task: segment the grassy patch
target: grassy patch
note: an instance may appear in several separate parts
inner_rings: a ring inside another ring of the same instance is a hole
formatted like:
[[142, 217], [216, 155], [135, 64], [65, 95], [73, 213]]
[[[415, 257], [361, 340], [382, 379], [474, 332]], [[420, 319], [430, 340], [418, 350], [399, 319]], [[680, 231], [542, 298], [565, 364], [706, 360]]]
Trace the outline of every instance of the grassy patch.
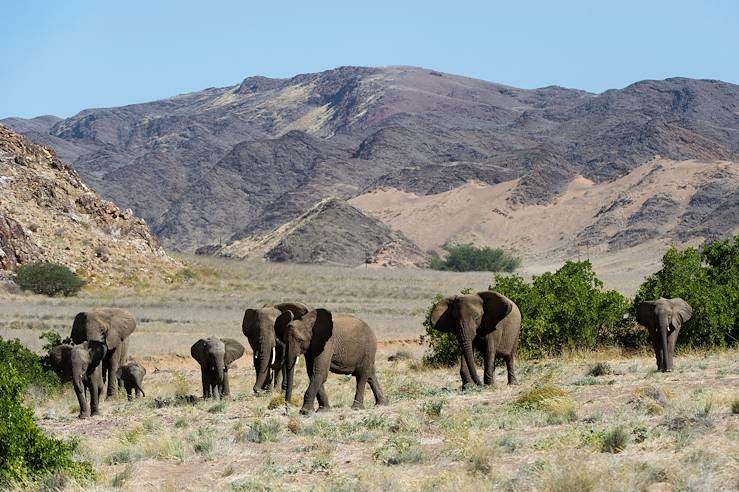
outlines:
[[426, 456], [418, 441], [413, 438], [405, 436], [393, 436], [386, 441], [383, 445], [374, 451], [373, 456], [375, 460], [385, 465], [391, 465], [414, 464], [425, 461]]
[[619, 453], [623, 451], [628, 443], [629, 439], [629, 434], [620, 426], [618, 426], [606, 432], [603, 437], [603, 442], [601, 450], [602, 452], [615, 453]]
[[546, 412], [548, 424], [557, 424], [576, 420], [576, 403], [564, 389], [551, 385], [544, 385], [542, 386], [537, 386], [527, 391], [522, 392], [516, 400], [515, 405], [528, 410], [541, 410]]

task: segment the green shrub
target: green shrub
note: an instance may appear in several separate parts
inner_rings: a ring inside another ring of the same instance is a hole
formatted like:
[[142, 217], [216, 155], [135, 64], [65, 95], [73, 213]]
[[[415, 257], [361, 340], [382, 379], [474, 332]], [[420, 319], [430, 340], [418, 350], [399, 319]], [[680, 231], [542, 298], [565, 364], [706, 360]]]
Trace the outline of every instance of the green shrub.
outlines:
[[618, 453], [624, 450], [629, 440], [629, 435], [620, 425], [606, 432], [604, 436], [601, 452]]
[[77, 444], [73, 442], [67, 442], [45, 436], [36, 423], [32, 409], [23, 406], [23, 399], [27, 386], [27, 382], [13, 364], [4, 359], [0, 359], [0, 414], [0, 485], [6, 485], [13, 482], [20, 483], [37, 480], [53, 473], [65, 473], [82, 480], [95, 478], [91, 463], [72, 460]]
[[442, 270], [463, 272], [472, 271], [512, 272], [518, 268], [521, 263], [520, 259], [511, 255], [500, 249], [485, 247], [479, 248], [472, 245], [444, 245], [443, 248], [447, 253], [447, 257], [443, 259], [434, 254], [431, 259], [430, 268], [437, 270]]
[[392, 436], [383, 445], [375, 450], [373, 454], [375, 460], [386, 465], [395, 465], [419, 463], [425, 460], [426, 456], [423, 450], [415, 439], [403, 436]]
[[58, 295], [69, 296], [77, 294], [84, 285], [84, 282], [65, 266], [53, 263], [44, 262], [23, 265], [18, 269], [16, 283], [24, 290], [29, 290], [38, 294], [44, 294], [50, 296], [54, 296]]
[[589, 261], [569, 261], [554, 273], [549, 272], [534, 277], [531, 285], [517, 275], [509, 276], [495, 275], [495, 290], [505, 295], [517, 304], [522, 314], [521, 349], [532, 355], [543, 355], [561, 352], [565, 348], [592, 348], [599, 344], [623, 344], [620, 334], [626, 331], [625, 327], [633, 324], [633, 319], [630, 315], [631, 305], [629, 300], [616, 291], [603, 291], [603, 282], [596, 277]]
[[41, 358], [22, 344], [18, 339], [10, 340], [5, 340], [0, 336], [0, 361], [5, 364], [11, 364], [15, 369], [23, 380], [32, 385], [46, 391], [58, 388], [61, 382], [58, 376], [52, 371], [45, 362], [45, 359]]
[[673, 247], [662, 257], [662, 269], [647, 278], [641, 286], [634, 300], [634, 311], [642, 301], [656, 299], [660, 297], [671, 298], [680, 297], [693, 307], [693, 316], [682, 328], [677, 344], [698, 347], [711, 347], [735, 344], [739, 339], [739, 235], [732, 240], [720, 241], [708, 246], [699, 251], [694, 248], [679, 250]]

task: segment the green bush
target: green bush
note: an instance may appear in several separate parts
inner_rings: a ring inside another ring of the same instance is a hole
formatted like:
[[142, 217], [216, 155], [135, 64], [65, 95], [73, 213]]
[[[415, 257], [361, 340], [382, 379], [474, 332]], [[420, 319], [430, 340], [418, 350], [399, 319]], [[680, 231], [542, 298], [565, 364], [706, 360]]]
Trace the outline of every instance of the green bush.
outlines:
[[49, 263], [43, 262], [23, 265], [18, 269], [16, 283], [24, 290], [28, 290], [38, 294], [44, 294], [50, 296], [54, 296], [58, 295], [69, 296], [76, 295], [84, 285], [84, 282], [65, 266], [53, 263]]
[[589, 261], [569, 261], [555, 273], [548, 272], [534, 278], [530, 285], [517, 275], [509, 276], [495, 275], [495, 290], [505, 295], [517, 304], [522, 314], [522, 328], [519, 347], [531, 355], [543, 355], [561, 352], [565, 348], [593, 348], [600, 344], [642, 344], [642, 335], [633, 330], [633, 318], [630, 314], [631, 302], [617, 291], [604, 291], [602, 281], [597, 278]]
[[662, 269], [647, 278], [641, 286], [634, 300], [634, 311], [642, 301], [656, 299], [660, 297], [671, 298], [680, 297], [693, 307], [693, 316], [682, 328], [677, 344], [698, 347], [711, 347], [735, 344], [739, 339], [739, 235], [732, 240], [719, 241], [699, 250], [692, 248], [678, 250], [673, 247], [662, 257]]
[[72, 460], [76, 447], [76, 442], [67, 442], [47, 437], [36, 424], [32, 409], [23, 406], [23, 400], [27, 387], [27, 382], [13, 364], [5, 359], [0, 360], [0, 487], [13, 483], [26, 483], [54, 473], [64, 473], [79, 479], [87, 479], [94, 478], [94, 471], [89, 463]]
[[18, 339], [10, 340], [5, 340], [0, 336], [0, 361], [4, 364], [12, 364], [19, 376], [32, 385], [40, 388], [44, 390], [49, 390], [60, 387], [60, 378], [44, 363], [44, 359], [40, 357], [23, 345]]
[[520, 259], [511, 255], [500, 249], [487, 247], [479, 248], [472, 245], [444, 245], [443, 248], [447, 253], [445, 260], [434, 254], [431, 259], [430, 268], [437, 270], [442, 270], [463, 272], [472, 271], [512, 272], [518, 268], [521, 264]]

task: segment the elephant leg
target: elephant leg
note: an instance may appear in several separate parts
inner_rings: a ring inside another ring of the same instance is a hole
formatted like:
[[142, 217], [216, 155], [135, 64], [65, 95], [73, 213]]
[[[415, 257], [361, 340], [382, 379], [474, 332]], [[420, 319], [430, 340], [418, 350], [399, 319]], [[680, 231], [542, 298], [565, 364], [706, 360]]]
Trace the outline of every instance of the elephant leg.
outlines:
[[676, 344], [678, 331], [674, 330], [668, 334], [667, 346], [666, 361], [667, 361], [666, 368], [667, 372], [673, 372], [673, 362], [674, 352]]
[[378, 380], [376, 374], [374, 367], [370, 376], [368, 379], [368, 382], [375, 398], [376, 406], [381, 405], [386, 405], [387, 401], [384, 395], [384, 393]]
[[90, 408], [87, 401], [85, 397], [86, 387], [79, 378], [74, 378], [73, 384], [80, 408], [80, 412], [78, 418], [82, 419], [88, 417], [90, 414]]
[[94, 374], [90, 376], [90, 381], [88, 382], [90, 395], [90, 414], [93, 416], [99, 415], [99, 396], [101, 392], [99, 387], [101, 384], [101, 375], [96, 376]]
[[514, 361], [515, 357], [514, 353], [505, 356], [505, 360], [507, 369], [508, 385], [517, 385], [518, 382], [516, 374]]
[[465, 361], [464, 357], [461, 358], [460, 375], [462, 380], [462, 384], [463, 388], [472, 382], [469, 372], [468, 367]]
[[487, 336], [482, 342], [484, 367], [484, 374], [483, 381], [485, 385], [490, 385], [494, 384], [494, 376], [496, 361], [496, 348], [493, 336]]
[[661, 343], [659, 339], [658, 333], [654, 333], [650, 329], [650, 337], [655, 355], [657, 364], [658, 371], [663, 371], [662, 362], [662, 350]]
[[326, 390], [325, 389], [325, 384], [322, 384], [317, 394], [318, 406], [318, 412], [330, 411], [330, 406]]
[[462, 360], [467, 366], [467, 372], [473, 383], [481, 387], [482, 383], [478, 375], [476, 367], [473, 346], [474, 336], [471, 336], [463, 330], [463, 332], [458, 335], [458, 340], [462, 349]]
[[203, 391], [203, 398], [206, 399], [210, 397], [210, 383], [208, 375], [207, 375], [205, 369], [201, 370], [201, 379]]
[[133, 394], [132, 396], [133, 388], [133, 384], [128, 382], [124, 382], [124, 386], [127, 396], [127, 398], [130, 402], [133, 398]]
[[304, 403], [299, 413], [305, 414], [314, 412], [314, 402], [319, 392], [322, 393], [321, 399], [325, 400], [323, 405], [319, 404], [320, 408], [325, 409], [329, 408], [327, 395], [323, 386], [327, 378], [328, 366], [326, 362], [330, 363], [330, 357], [328, 361], [321, 361], [317, 358], [310, 361], [306, 356], [307, 366], [310, 382], [304, 396]]
[[227, 370], [224, 374], [222, 388], [222, 396], [230, 396], [230, 388], [228, 372]]
[[112, 355], [110, 359], [110, 364], [108, 370], [109, 371], [107, 377], [108, 381], [107, 394], [107, 399], [113, 398], [117, 395], [118, 389], [118, 380], [116, 375], [119, 365], [118, 357], [121, 355], [117, 351], [120, 349], [116, 349], [116, 351]]
[[356, 390], [354, 400], [352, 407], [354, 409], [364, 409], [364, 395], [368, 378], [366, 374], [362, 372], [362, 373], [356, 375]]

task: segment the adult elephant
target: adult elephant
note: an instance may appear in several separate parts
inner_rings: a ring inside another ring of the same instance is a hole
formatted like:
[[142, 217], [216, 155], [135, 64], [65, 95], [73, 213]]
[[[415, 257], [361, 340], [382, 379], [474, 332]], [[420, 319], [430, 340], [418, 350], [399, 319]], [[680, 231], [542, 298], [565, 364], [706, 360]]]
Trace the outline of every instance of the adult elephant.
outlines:
[[245, 348], [238, 341], [228, 338], [210, 337], [199, 340], [191, 346], [191, 356], [201, 365], [201, 377], [203, 389], [203, 399], [212, 397], [220, 399], [221, 397], [230, 395], [228, 372], [231, 363], [243, 356]]
[[638, 307], [636, 317], [637, 322], [648, 329], [651, 341], [655, 354], [658, 370], [662, 372], [672, 372], [674, 351], [679, 332], [683, 324], [687, 322], [692, 316], [692, 307], [681, 298], [660, 298], [656, 300], [642, 302]]
[[[354, 375], [356, 379], [356, 391], [352, 408], [363, 408], [364, 394], [367, 382], [370, 385], [377, 405], [384, 405], [386, 401], [375, 371], [376, 338], [370, 327], [363, 321], [352, 316], [333, 316], [329, 310], [318, 309], [309, 312], [299, 320], [292, 320], [287, 324], [286, 340], [285, 373], [287, 381], [285, 401], [291, 402], [295, 361], [299, 355], [304, 355], [310, 384], [304, 396], [304, 402], [300, 412], [306, 414], [314, 411], [314, 401], [318, 399], [319, 411], [329, 410], [330, 406], [324, 385], [329, 372]], [[289, 311], [280, 316], [291, 317]]]
[[521, 314], [515, 303], [503, 295], [493, 291], [483, 291], [475, 294], [450, 296], [438, 301], [431, 314], [431, 321], [434, 328], [442, 332], [454, 333], [458, 338], [462, 352], [460, 371], [463, 386], [473, 382], [477, 385], [482, 385], [476, 369], [473, 347], [482, 352], [484, 364], [484, 385], [493, 384], [496, 357], [500, 356], [505, 360], [507, 368], [508, 384], [517, 384], [514, 362], [521, 326]]
[[[284, 332], [290, 319], [299, 319], [310, 311], [310, 307], [298, 302], [287, 302], [273, 305], [267, 305], [260, 309], [246, 309], [242, 324], [242, 332], [246, 337], [253, 352], [253, 361], [256, 374], [256, 381], [253, 389], [254, 393], [271, 390], [272, 387], [284, 386], [282, 379], [282, 370], [284, 363]], [[291, 318], [282, 317], [279, 325], [277, 322], [280, 315], [286, 312], [291, 312]]]
[[[91, 415], [99, 415], [99, 398], [102, 394], [103, 389], [102, 370], [102, 361], [108, 350], [103, 342], [86, 341], [78, 345], [64, 344], [53, 347], [49, 353], [49, 362], [52, 367], [60, 376], [64, 380], [71, 380], [77, 397], [80, 408], [79, 418], [85, 418]], [[89, 393], [89, 405], [86, 396], [86, 392]]]
[[136, 322], [133, 316], [126, 310], [114, 308], [104, 308], [78, 313], [74, 320], [71, 335], [72, 340], [76, 345], [88, 341], [99, 342], [105, 344], [107, 351], [102, 363], [103, 380], [107, 380], [107, 399], [117, 394], [118, 387], [116, 374], [119, 367], [127, 357], [127, 338], [136, 330]]

